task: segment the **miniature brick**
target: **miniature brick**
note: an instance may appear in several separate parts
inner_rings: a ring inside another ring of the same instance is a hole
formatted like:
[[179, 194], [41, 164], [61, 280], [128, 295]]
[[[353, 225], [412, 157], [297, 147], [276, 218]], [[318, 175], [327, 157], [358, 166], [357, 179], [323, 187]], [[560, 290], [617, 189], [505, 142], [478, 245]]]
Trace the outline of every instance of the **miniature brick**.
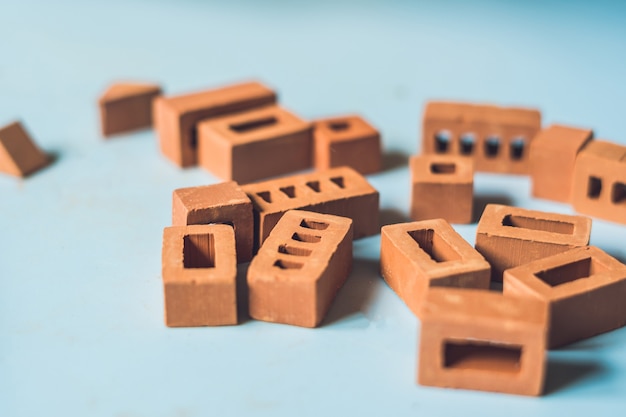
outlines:
[[418, 381], [420, 385], [477, 390], [535, 396], [542, 394], [546, 364], [547, 312], [542, 302], [528, 298], [507, 297], [499, 293], [479, 290], [434, 288], [427, 294], [421, 314], [421, 329], [418, 366]]
[[44, 167], [50, 163], [50, 159], [36, 144], [31, 138], [20, 122], [14, 122], [10, 124], [0, 128], [0, 172], [19, 177], [25, 177]]
[[444, 102], [429, 102], [426, 106], [423, 119], [422, 142], [422, 152], [428, 154], [436, 153], [468, 156], [474, 158], [476, 171], [516, 174], [530, 174], [530, 167], [528, 149], [534, 137], [541, 129], [541, 113], [537, 110], [531, 109], [462, 103]]
[[583, 129], [558, 125], [553, 125], [540, 131], [534, 139], [530, 148], [530, 155], [532, 186], [532, 196], [567, 203], [571, 201], [572, 180], [574, 175], [574, 166], [577, 154], [593, 137], [593, 131], [589, 129]]
[[549, 347], [554, 348], [597, 335], [626, 325], [626, 266], [599, 249], [594, 247], [578, 248], [505, 271], [503, 290], [506, 295], [529, 297], [542, 301], [548, 308], [550, 320], [549, 327]]
[[626, 224], [626, 146], [598, 140], [593, 140], [578, 155], [575, 164], [572, 192], [572, 205], [577, 212], [619, 223]]
[[276, 225], [251, 263], [248, 272], [247, 279], [249, 290], [249, 309], [251, 317], [259, 320], [308, 327], [317, 327], [325, 316], [337, 292], [345, 282], [350, 272], [352, 264], [352, 222], [349, 218], [296, 210], [286, 212]]
[[201, 122], [198, 126], [198, 161], [200, 165], [222, 179], [246, 183], [310, 168], [312, 164], [312, 124], [277, 106], [270, 106], [261, 109]]
[[153, 100], [163, 93], [159, 85], [142, 83], [117, 83], [110, 86], [99, 99], [99, 103], [102, 135], [106, 137], [135, 130], [152, 127], [152, 108]]
[[314, 120], [314, 145], [315, 149], [314, 156], [315, 161], [314, 165], [317, 170], [323, 170], [335, 167], [348, 166], [363, 175], [375, 173], [381, 171], [381, 141], [379, 132], [363, 118], [357, 115], [348, 115]]
[[450, 155], [422, 155], [411, 158], [410, 164], [412, 188], [411, 205], [411, 219], [416, 220], [423, 220], [437, 218], [442, 218], [452, 223], [468, 224], [472, 222], [473, 206], [473, 161], [469, 158]]
[[501, 281], [504, 270], [515, 267], [578, 247], [588, 246], [591, 229], [591, 219], [583, 216], [576, 216], [544, 212], [508, 206], [490, 204], [486, 206], [478, 224], [475, 247], [486, 259], [492, 266], [492, 281]]
[[234, 229], [238, 262], [247, 262], [252, 259], [253, 251], [254, 225], [252, 202], [235, 181], [210, 185], [177, 189], [173, 192], [172, 215], [172, 225], [177, 226], [199, 224], [222, 223], [231, 225]]
[[188, 327], [226, 325], [237, 324], [235, 235], [232, 226], [212, 224], [168, 227], [164, 229], [163, 240], [162, 269], [165, 303], [165, 324], [170, 327]]
[[182, 167], [193, 166], [197, 164], [197, 123], [203, 120], [249, 110], [263, 106], [276, 103], [276, 93], [258, 82], [246, 82], [220, 88], [171, 97], [161, 97], [155, 100], [154, 109], [155, 127], [159, 136], [160, 148], [163, 154], [176, 164]]
[[255, 245], [260, 246], [285, 212], [294, 209], [299, 209], [347, 217], [353, 219], [354, 235], [355, 239], [379, 233], [379, 193], [367, 181], [364, 177], [349, 167], [341, 167], [328, 170], [305, 174], [301, 174], [242, 186], [243, 191], [247, 194], [252, 201], [255, 213]]
[[424, 297], [431, 287], [450, 287], [490, 289], [490, 264], [443, 219], [437, 219], [418, 222], [394, 224], [381, 227], [381, 252], [380, 259], [382, 276], [388, 284], [406, 304], [414, 314], [418, 315]]

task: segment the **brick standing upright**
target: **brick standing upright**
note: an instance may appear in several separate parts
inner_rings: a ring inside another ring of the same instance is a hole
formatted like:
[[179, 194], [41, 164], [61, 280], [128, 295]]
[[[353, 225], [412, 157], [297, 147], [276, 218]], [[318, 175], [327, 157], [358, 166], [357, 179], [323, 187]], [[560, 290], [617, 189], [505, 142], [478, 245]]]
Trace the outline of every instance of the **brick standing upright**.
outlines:
[[99, 103], [102, 135], [106, 137], [132, 131], [151, 127], [153, 122], [152, 113], [152, 105], [155, 98], [162, 94], [161, 87], [155, 84], [141, 83], [117, 83], [110, 86], [99, 99]]

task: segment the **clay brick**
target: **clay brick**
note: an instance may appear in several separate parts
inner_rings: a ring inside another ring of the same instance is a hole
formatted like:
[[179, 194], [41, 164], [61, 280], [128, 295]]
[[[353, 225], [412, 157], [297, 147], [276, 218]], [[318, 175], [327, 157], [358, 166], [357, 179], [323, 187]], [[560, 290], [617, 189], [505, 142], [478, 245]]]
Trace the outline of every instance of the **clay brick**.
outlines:
[[381, 252], [380, 259], [382, 275], [387, 283], [407, 305], [414, 314], [418, 315], [424, 297], [431, 287], [451, 287], [489, 289], [490, 281], [490, 264], [443, 219], [388, 225], [381, 228]]
[[626, 325], [626, 266], [599, 249], [594, 247], [578, 248], [505, 271], [503, 290], [506, 295], [528, 297], [542, 301], [548, 307], [550, 320], [549, 327], [549, 347], [554, 348], [612, 330]]
[[163, 230], [162, 270], [165, 304], [165, 324], [170, 327], [185, 327], [226, 325], [237, 324], [235, 235], [232, 226], [212, 224], [168, 227]]
[[247, 279], [249, 290], [249, 309], [251, 317], [259, 320], [308, 327], [317, 327], [325, 316], [337, 292], [345, 282], [350, 272], [352, 264], [352, 222], [349, 218], [296, 210], [285, 213], [276, 225], [251, 263], [248, 272]]
[[452, 223], [468, 224], [472, 222], [473, 206], [473, 162], [470, 158], [450, 155], [422, 155], [411, 158], [410, 164], [412, 188], [411, 203], [411, 219], [416, 220], [423, 220], [437, 218], [442, 218]]
[[107, 137], [118, 134], [145, 128], [152, 127], [152, 104], [154, 99], [162, 94], [160, 85], [141, 83], [115, 83], [106, 90], [99, 99], [99, 104], [101, 125], [101, 129], [103, 136]]
[[252, 202], [235, 181], [210, 185], [177, 189], [173, 192], [172, 215], [172, 225], [177, 226], [199, 224], [222, 223], [230, 225], [234, 228], [236, 243], [237, 258], [238, 262], [247, 262], [252, 259], [253, 251], [254, 225]]
[[599, 140], [593, 140], [578, 155], [575, 164], [572, 191], [572, 205], [577, 212], [619, 223], [626, 224], [626, 146]]
[[489, 291], [433, 288], [426, 297], [421, 314], [421, 331], [418, 364], [418, 384], [438, 387], [457, 388], [535, 396], [542, 394], [545, 372], [547, 311], [542, 303], [528, 298], [507, 297], [499, 293]]
[[379, 233], [379, 193], [369, 184], [365, 178], [349, 167], [341, 167], [328, 170], [305, 174], [301, 174], [242, 186], [243, 191], [247, 194], [252, 201], [255, 213], [255, 245], [260, 246], [286, 211], [296, 209], [306, 210], [351, 218], [353, 222], [355, 239]]
[[160, 147], [163, 154], [176, 164], [182, 167], [189, 167], [197, 164], [197, 123], [203, 120], [249, 110], [263, 106], [276, 103], [276, 94], [269, 88], [257, 82], [245, 82], [239, 84], [188, 94], [170, 97], [159, 97], [154, 102], [154, 116], [155, 128], [159, 137]]
[[468, 156], [474, 158], [476, 171], [516, 174], [529, 174], [530, 168], [528, 150], [532, 140], [541, 127], [541, 113], [537, 110], [531, 109], [451, 102], [429, 102], [426, 106], [423, 118], [422, 141], [422, 152], [428, 154], [436, 153]]
[[19, 177], [25, 177], [44, 167], [50, 163], [50, 159], [35, 143], [31, 138], [20, 122], [14, 122], [10, 124], [0, 128], [0, 172]]
[[363, 175], [375, 173], [381, 171], [381, 141], [379, 132], [363, 118], [357, 115], [347, 115], [314, 120], [315, 169], [323, 170], [335, 167], [348, 166]]
[[220, 178], [245, 183], [302, 170], [310, 168], [312, 164], [312, 124], [277, 106], [270, 106], [261, 109], [205, 121], [198, 124], [198, 161], [200, 165]]

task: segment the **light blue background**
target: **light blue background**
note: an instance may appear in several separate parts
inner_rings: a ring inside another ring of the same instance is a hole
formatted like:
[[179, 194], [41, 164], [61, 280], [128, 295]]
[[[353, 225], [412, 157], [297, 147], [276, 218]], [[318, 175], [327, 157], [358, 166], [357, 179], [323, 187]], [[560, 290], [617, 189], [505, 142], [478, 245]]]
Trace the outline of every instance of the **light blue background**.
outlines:
[[[172, 189], [218, 181], [201, 169], [178, 170], [158, 153], [152, 131], [103, 142], [99, 135], [96, 99], [108, 83], [122, 78], [162, 82], [168, 93], [178, 93], [254, 77], [278, 89], [282, 104], [306, 118], [349, 112], [361, 112], [382, 131], [389, 169], [369, 179], [380, 192], [385, 221], [402, 221], [409, 211], [409, 178], [405, 157], [418, 151], [418, 127], [424, 102], [431, 98], [458, 99], [540, 107], [545, 123], [560, 122], [595, 128], [598, 137], [625, 143], [626, 6], [618, 2], [503, 2], [489, 1], [393, 2], [228, 2], [121, 0], [102, 1], [0, 1], [0, 125], [19, 117], [44, 149], [59, 156], [54, 165], [24, 181], [0, 176], [0, 416], [85, 416], [324, 415], [475, 415], [492, 416], [605, 415], [626, 410], [626, 328], [549, 353], [548, 395], [535, 398], [421, 387], [414, 384], [418, 322], [378, 274], [379, 235], [356, 242], [354, 272], [336, 300], [325, 326], [312, 330], [252, 321], [234, 327], [171, 329], [164, 327], [160, 266], [161, 234], [170, 221]], [[570, 206], [531, 199], [528, 178], [478, 174], [475, 191], [480, 201], [506, 202], [525, 207], [571, 213]], [[591, 242], [624, 260], [624, 226], [594, 220]], [[467, 239], [473, 243], [476, 225], [455, 227]]]

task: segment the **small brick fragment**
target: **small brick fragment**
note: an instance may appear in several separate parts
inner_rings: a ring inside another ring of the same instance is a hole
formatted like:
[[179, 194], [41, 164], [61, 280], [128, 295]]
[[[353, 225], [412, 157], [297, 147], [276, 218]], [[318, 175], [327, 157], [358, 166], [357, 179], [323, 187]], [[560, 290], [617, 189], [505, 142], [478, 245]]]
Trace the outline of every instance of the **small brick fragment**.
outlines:
[[108, 137], [114, 135], [151, 127], [152, 125], [152, 106], [154, 99], [162, 94], [160, 85], [145, 83], [116, 83], [108, 87], [108, 88], [98, 100], [100, 110], [101, 128], [103, 136]]
[[50, 163], [50, 159], [36, 144], [31, 138], [20, 122], [14, 122], [10, 124], [0, 128], [0, 172], [19, 177], [25, 177], [44, 167]]

